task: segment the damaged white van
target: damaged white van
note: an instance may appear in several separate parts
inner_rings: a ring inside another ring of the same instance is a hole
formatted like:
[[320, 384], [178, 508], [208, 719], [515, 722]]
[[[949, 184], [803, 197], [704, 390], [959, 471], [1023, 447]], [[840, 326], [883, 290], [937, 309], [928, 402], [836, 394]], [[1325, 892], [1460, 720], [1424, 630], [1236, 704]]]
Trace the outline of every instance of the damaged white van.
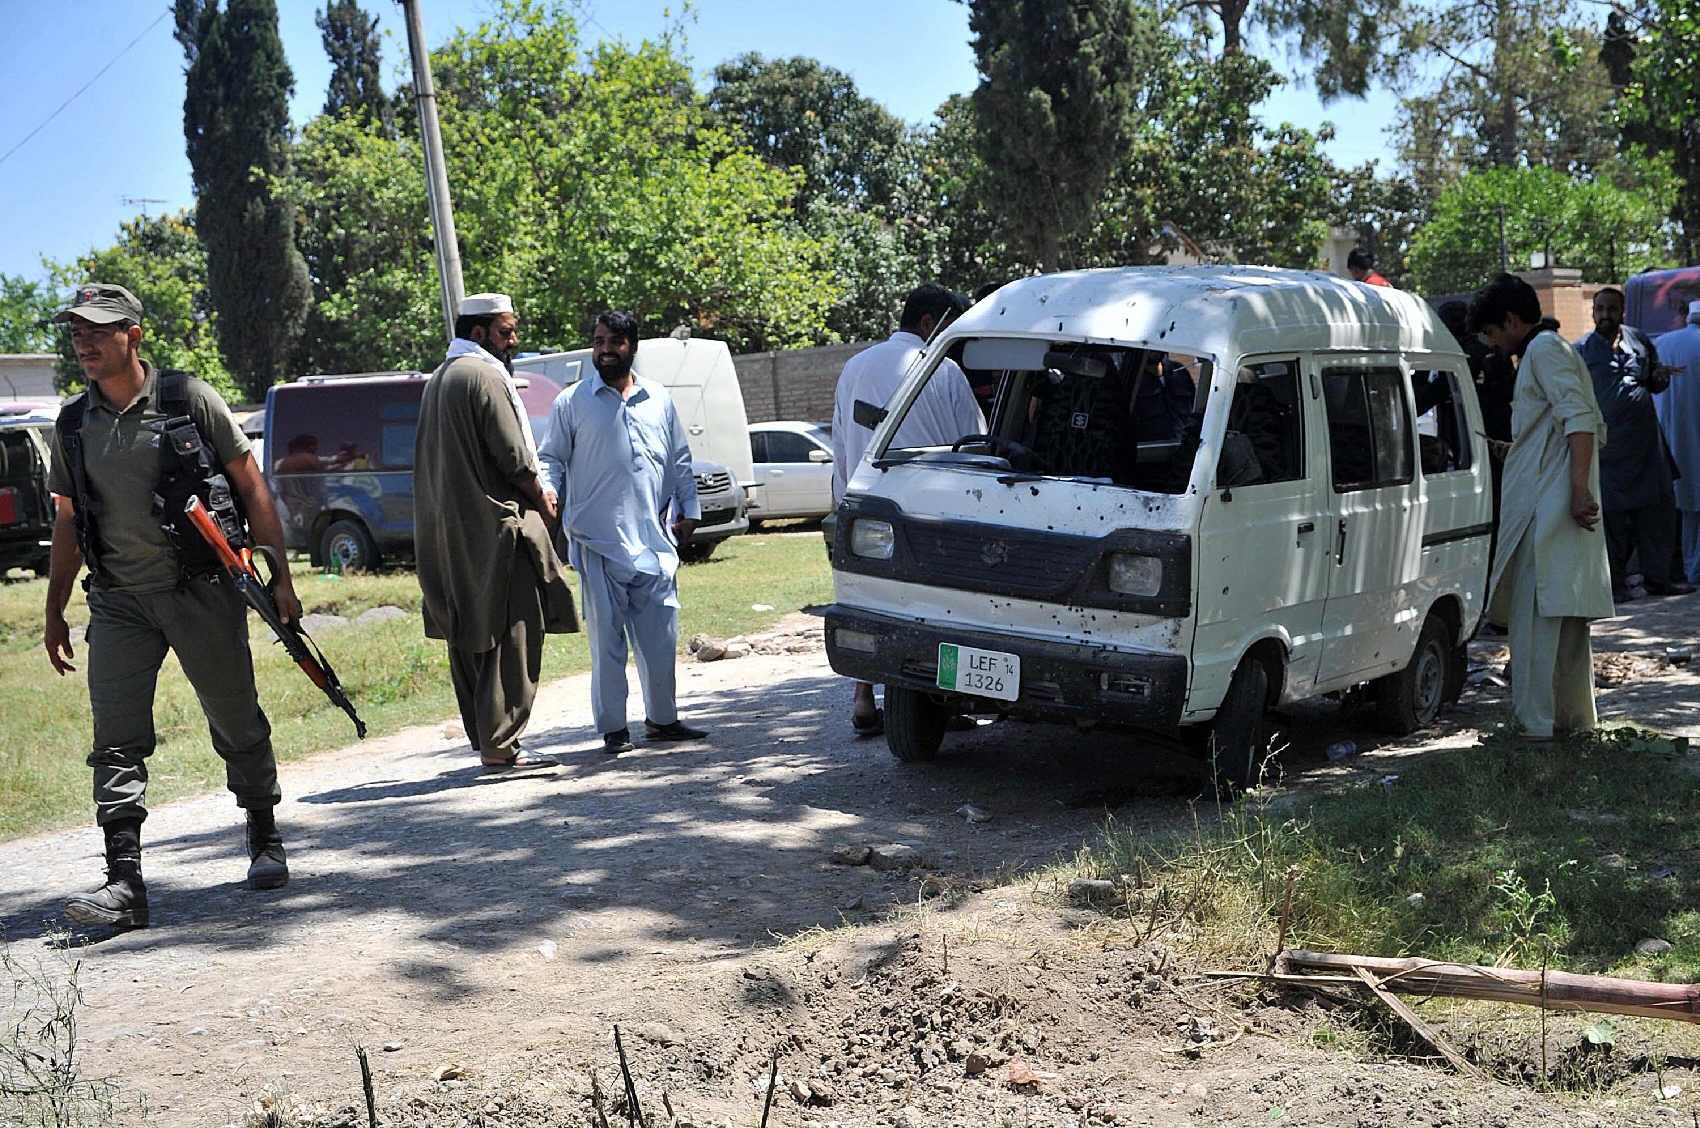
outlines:
[[[828, 654], [836, 672], [885, 685], [885, 728], [892, 753], [907, 761], [933, 757], [952, 714], [987, 714], [1133, 727], [1198, 737], [1225, 791], [1256, 785], [1268, 750], [1267, 710], [1299, 699], [1366, 686], [1386, 727], [1404, 733], [1427, 724], [1463, 688], [1464, 646], [1482, 612], [1492, 526], [1488, 458], [1467, 360], [1439, 318], [1416, 296], [1319, 273], [1253, 268], [1154, 268], [1082, 271], [1021, 279], [986, 298], [941, 333], [888, 405], [857, 405], [859, 420], [875, 432], [838, 511], [832, 549], [836, 600], [825, 616]], [[925, 447], [895, 446], [899, 424], [948, 356], [978, 385], [995, 385], [985, 435], [941, 436]]]

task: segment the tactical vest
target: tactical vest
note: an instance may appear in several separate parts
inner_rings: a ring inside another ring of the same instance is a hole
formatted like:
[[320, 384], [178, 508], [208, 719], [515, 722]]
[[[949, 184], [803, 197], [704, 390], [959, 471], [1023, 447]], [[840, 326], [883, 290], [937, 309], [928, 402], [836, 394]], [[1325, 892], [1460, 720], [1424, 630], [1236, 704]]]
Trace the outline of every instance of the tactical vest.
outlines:
[[[166, 369], [156, 374], [154, 403], [165, 418], [146, 425], [160, 434], [158, 475], [152, 494], [152, 509], [173, 548], [179, 568], [180, 584], [196, 576], [217, 576], [221, 569], [217, 556], [183, 514], [189, 498], [198, 496], [230, 543], [238, 548], [251, 546], [245, 510], [189, 412], [188, 373]], [[65, 402], [56, 422], [56, 436], [73, 485], [72, 500], [77, 540], [92, 581], [100, 576], [102, 547], [96, 514], [90, 501], [81, 432], [88, 406], [86, 391]]]

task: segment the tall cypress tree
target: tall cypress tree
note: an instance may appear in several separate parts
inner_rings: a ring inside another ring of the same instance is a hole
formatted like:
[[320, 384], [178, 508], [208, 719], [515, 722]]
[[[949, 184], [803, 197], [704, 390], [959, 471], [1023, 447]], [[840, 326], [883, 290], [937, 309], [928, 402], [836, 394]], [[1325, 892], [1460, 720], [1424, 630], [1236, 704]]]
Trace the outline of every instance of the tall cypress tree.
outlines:
[[1112, 171], [1128, 150], [1142, 116], [1138, 99], [1158, 71], [1158, 53], [1167, 42], [1154, 12], [1138, 0], [969, 0], [971, 40], [982, 82], [971, 96], [979, 153], [986, 166], [987, 195], [1005, 223], [1012, 241], [1046, 271], [1058, 269], [1064, 236], [1087, 229]]
[[331, 117], [348, 109], [366, 115], [373, 121], [388, 124], [392, 116], [391, 101], [382, 89], [380, 40], [377, 31], [378, 19], [364, 10], [356, 0], [327, 0], [326, 9], [315, 17], [323, 46], [333, 66], [323, 113]]
[[287, 357], [303, 326], [312, 295], [307, 267], [294, 242], [294, 209], [287, 200], [274, 192], [273, 179], [286, 171], [289, 149], [288, 99], [294, 83], [279, 36], [275, 0], [228, 0], [221, 12], [218, 0], [175, 0], [176, 36], [186, 56], [185, 135], [197, 198], [197, 229], [208, 255], [208, 293], [217, 312], [220, 349], [227, 365], [247, 395], [259, 400], [269, 386], [286, 376]]

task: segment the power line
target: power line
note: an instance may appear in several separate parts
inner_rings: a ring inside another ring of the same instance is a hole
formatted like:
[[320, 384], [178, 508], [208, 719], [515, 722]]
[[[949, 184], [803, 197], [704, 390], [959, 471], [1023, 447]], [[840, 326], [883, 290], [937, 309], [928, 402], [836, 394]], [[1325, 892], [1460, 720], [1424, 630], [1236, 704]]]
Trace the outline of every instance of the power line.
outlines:
[[65, 109], [88, 89], [172, 11], [168, 7], [151, 23], [87, 81], [57, 107], [40, 123], [10, 149], [0, 156], [0, 166], [48, 125]]

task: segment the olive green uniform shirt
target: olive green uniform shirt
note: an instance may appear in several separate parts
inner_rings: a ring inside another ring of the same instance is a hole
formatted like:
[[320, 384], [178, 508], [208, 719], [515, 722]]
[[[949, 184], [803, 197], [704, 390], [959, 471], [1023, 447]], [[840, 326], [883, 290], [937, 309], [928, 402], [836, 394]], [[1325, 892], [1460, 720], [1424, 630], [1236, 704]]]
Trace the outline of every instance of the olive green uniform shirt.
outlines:
[[[154, 491], [160, 476], [160, 446], [166, 414], [155, 405], [157, 377], [153, 364], [144, 360], [145, 382], [137, 399], [121, 412], [112, 406], [93, 383], [87, 390], [87, 404], [81, 429], [85, 476], [101, 544], [99, 587], [140, 594], [175, 589], [180, 578], [175, 552], [153, 508]], [[221, 468], [251, 449], [223, 399], [207, 383], [191, 378], [187, 383], [188, 411]], [[74, 494], [73, 476], [55, 437], [48, 486], [54, 493], [68, 497]]]

